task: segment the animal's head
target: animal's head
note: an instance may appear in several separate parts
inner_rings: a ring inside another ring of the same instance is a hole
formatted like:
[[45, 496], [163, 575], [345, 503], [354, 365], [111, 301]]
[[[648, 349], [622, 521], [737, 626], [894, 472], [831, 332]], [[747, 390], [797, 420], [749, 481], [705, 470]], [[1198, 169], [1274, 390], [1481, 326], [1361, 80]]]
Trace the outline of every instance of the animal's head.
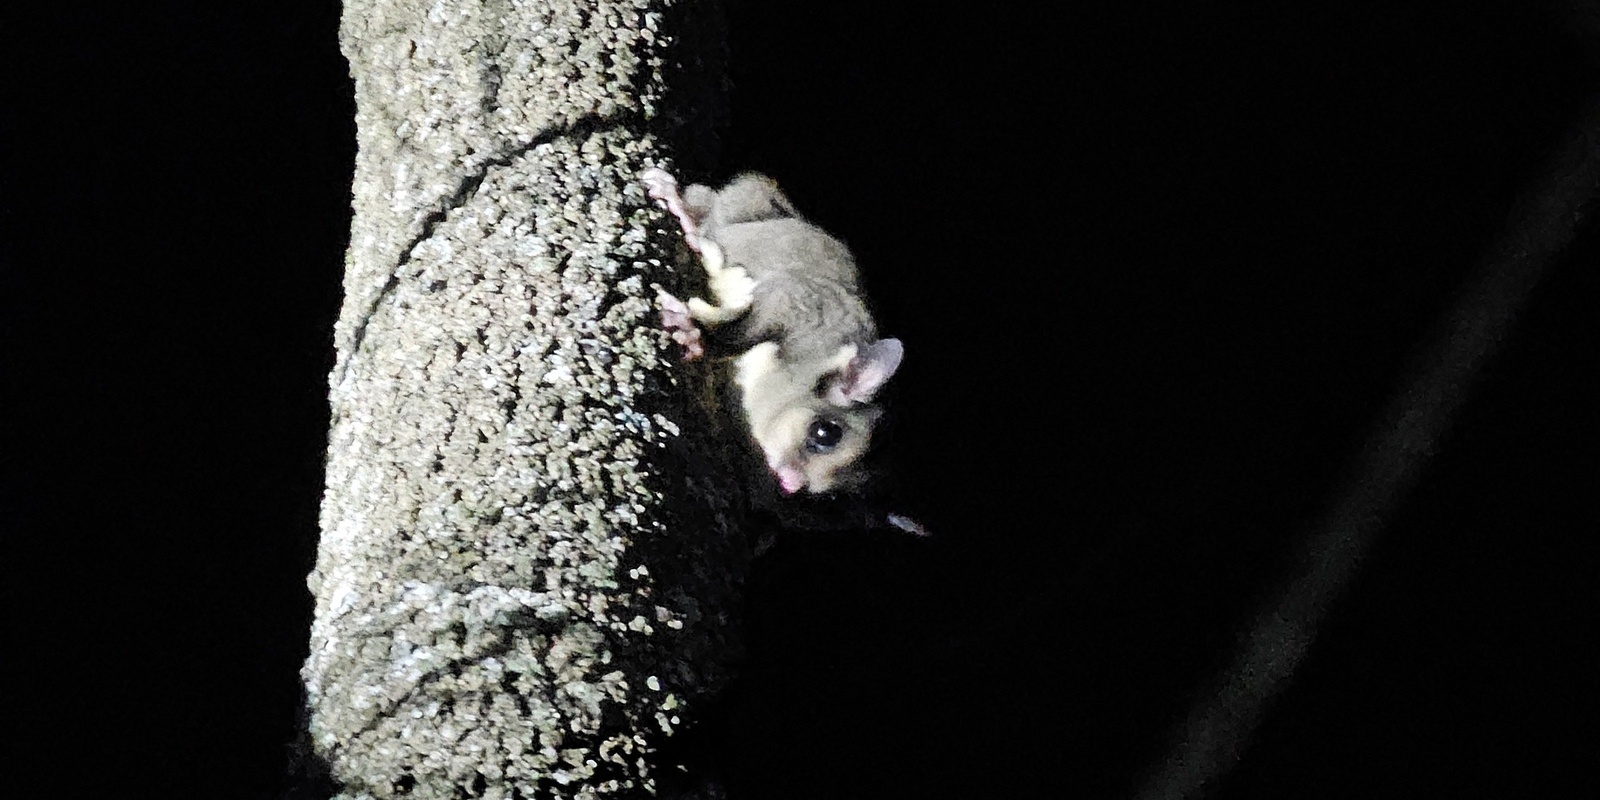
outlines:
[[898, 368], [904, 352], [898, 339], [882, 339], [860, 348], [848, 344], [826, 363], [788, 370], [773, 361], [771, 368], [788, 374], [768, 374], [772, 388], [787, 384], [791, 391], [764, 394], [761, 380], [754, 380], [763, 356], [757, 355], [755, 361], [740, 365], [741, 383], [746, 387], [745, 404], [754, 437], [762, 449], [767, 465], [785, 495], [798, 492], [825, 493], [847, 487], [859, 477], [858, 463], [870, 445], [872, 432], [883, 412], [871, 402]]

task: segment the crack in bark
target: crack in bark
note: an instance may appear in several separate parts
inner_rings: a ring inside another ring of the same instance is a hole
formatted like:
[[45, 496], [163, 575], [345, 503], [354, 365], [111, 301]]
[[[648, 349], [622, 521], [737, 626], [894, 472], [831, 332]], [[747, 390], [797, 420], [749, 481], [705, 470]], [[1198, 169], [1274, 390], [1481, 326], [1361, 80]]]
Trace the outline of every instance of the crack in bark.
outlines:
[[[405, 706], [436, 684], [445, 675], [459, 677], [464, 666], [472, 666], [490, 658], [501, 658], [513, 651], [515, 633], [520, 631], [542, 636], [556, 636], [569, 626], [565, 619], [551, 620], [541, 619], [532, 611], [511, 612], [513, 617], [506, 625], [499, 627], [499, 634], [482, 646], [443, 661], [436, 666], [421, 671], [410, 687], [397, 697], [384, 699], [373, 706], [371, 715], [351, 733], [353, 738], [376, 731], [383, 721], [392, 717], [394, 710]], [[342, 745], [337, 743], [329, 749], [328, 758], [333, 759]], [[383, 634], [366, 634], [359, 638], [377, 638]], [[506, 679], [512, 672], [502, 671], [502, 680]], [[521, 700], [527, 699], [518, 693], [514, 694]]]
[[349, 376], [363, 344], [368, 327], [381, 305], [399, 286], [403, 268], [412, 261], [414, 249], [432, 237], [440, 224], [446, 220], [451, 212], [467, 204], [495, 169], [506, 167], [538, 147], [568, 138], [585, 138], [607, 130], [642, 125], [644, 118], [639, 112], [625, 111], [607, 116], [593, 113], [584, 114], [565, 124], [553, 127], [499, 156], [485, 161], [471, 174], [464, 177], [454, 192], [431, 205], [435, 208], [422, 219], [420, 232], [401, 248], [399, 256], [385, 283], [373, 297], [356, 324], [349, 347], [349, 354], [340, 370], [337, 383], [343, 383]]

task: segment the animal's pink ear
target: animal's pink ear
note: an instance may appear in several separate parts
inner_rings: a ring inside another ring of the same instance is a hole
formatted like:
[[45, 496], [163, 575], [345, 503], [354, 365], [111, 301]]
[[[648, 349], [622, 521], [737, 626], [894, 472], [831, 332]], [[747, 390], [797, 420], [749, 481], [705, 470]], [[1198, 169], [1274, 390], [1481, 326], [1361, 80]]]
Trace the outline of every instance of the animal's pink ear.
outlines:
[[863, 351], [854, 357], [829, 387], [828, 399], [838, 405], [869, 402], [896, 372], [903, 358], [903, 346], [899, 339], [880, 339], [866, 346]]

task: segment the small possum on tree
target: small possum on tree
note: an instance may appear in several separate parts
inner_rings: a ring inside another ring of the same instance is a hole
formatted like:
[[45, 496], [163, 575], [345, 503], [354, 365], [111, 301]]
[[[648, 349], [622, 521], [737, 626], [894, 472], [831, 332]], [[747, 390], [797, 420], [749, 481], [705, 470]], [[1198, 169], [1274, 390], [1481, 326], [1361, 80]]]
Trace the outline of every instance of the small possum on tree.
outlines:
[[[842, 242], [800, 216], [772, 179], [752, 172], [739, 175], [718, 191], [699, 183], [682, 190], [671, 174], [654, 168], [641, 177], [649, 193], [677, 218], [689, 248], [699, 251], [714, 304], [696, 296], [684, 302], [662, 290], [659, 297], [662, 321], [689, 361], [705, 356], [708, 348], [734, 351], [734, 382], [739, 390], [744, 422], [783, 494], [824, 494], [853, 487], [861, 479], [858, 466], [883, 411], [872, 401], [902, 363], [903, 345], [898, 339], [880, 338], [860, 290], [854, 257]], [[906, 517], [890, 513], [883, 521], [895, 527], [922, 535], [921, 527]]]

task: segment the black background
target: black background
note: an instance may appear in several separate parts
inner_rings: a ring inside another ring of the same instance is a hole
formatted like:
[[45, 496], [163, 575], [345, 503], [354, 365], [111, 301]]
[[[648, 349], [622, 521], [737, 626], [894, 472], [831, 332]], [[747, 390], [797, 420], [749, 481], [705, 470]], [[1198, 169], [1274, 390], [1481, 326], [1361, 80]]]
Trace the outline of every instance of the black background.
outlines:
[[[751, 578], [746, 676], [690, 742], [739, 797], [1125, 797], [1160, 760], [1171, 728], [1237, 643], [1243, 621], [1289, 574], [1302, 534], [1344, 484], [1383, 407], [1415, 370], [1423, 336], [1486, 253], [1556, 144], [1600, 98], [1600, 18], [1571, 2], [1154, 4], [1100, 2], [938, 11], [923, 3], [733, 3], [731, 119], [720, 176], [749, 167], [775, 174], [800, 207], [857, 249], [883, 328], [908, 342], [892, 401], [907, 501], [937, 534], [823, 533], [783, 537]], [[13, 26], [5, 73], [3, 251], [4, 523], [8, 763], [50, 776], [55, 796], [274, 797], [285, 791], [311, 607], [303, 582], [314, 554], [331, 346], [348, 225], [354, 111], [332, 3], [78, 4], [43, 23]], [[1528, 797], [1594, 787], [1594, 509], [1593, 318], [1600, 235], [1591, 219], [1546, 274], [1454, 424], [1320, 633], [1315, 648], [1215, 797]]]

